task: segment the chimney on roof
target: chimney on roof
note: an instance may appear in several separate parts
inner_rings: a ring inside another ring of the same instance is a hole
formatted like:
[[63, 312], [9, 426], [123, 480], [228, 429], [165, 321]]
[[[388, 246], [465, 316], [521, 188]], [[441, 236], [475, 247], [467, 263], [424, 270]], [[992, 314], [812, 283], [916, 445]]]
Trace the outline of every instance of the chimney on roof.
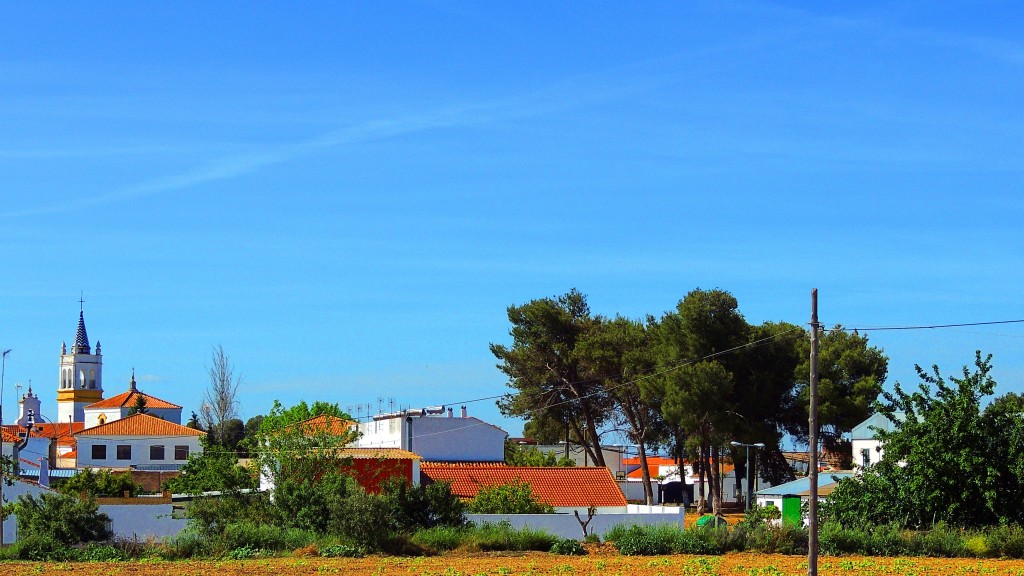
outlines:
[[466, 418], [468, 417], [467, 408], [464, 404], [461, 407], [461, 418]]
[[39, 478], [38, 482], [40, 486], [46, 487], [50, 487], [49, 468], [49, 458], [43, 457], [38, 459], [39, 465]]
[[451, 407], [449, 407], [447, 411], [448, 418], [453, 418], [453, 408]]

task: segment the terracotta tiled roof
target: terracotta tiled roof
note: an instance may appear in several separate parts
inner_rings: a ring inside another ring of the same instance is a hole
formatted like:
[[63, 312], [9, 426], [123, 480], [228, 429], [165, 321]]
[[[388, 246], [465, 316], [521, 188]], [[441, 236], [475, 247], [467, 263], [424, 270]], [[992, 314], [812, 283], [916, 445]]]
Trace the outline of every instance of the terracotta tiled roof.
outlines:
[[340, 435], [344, 433], [352, 426], [354, 422], [333, 416], [322, 414], [296, 423], [288, 426], [284, 429], [300, 428], [304, 432], [311, 434], [327, 433], [334, 435]]
[[512, 467], [501, 464], [465, 464], [421, 463], [421, 472], [431, 480], [449, 482], [452, 486], [452, 492], [458, 496], [467, 499], [475, 497], [479, 490], [484, 487], [524, 481], [530, 485], [539, 500], [555, 507], [585, 507], [593, 505], [599, 507], [625, 507], [627, 503], [609, 469], [604, 467]]
[[421, 460], [420, 456], [412, 452], [396, 448], [344, 448], [340, 450], [341, 456], [357, 459], [375, 459], [390, 460], [394, 459], [407, 460]]
[[77, 450], [73, 450], [66, 453], [59, 455], [58, 458], [73, 459], [77, 460]]
[[182, 407], [149, 395], [137, 390], [129, 390], [118, 395], [87, 405], [85, 409], [98, 408], [121, 408], [134, 406], [137, 401], [136, 399], [139, 395], [144, 398], [148, 409], [180, 409]]
[[[59, 445], [74, 445], [74, 440], [72, 434], [79, 432], [84, 428], [84, 424], [80, 422], [70, 423], [60, 423], [56, 424], [47, 422], [37, 422], [33, 427], [30, 434], [33, 437], [56, 439]], [[16, 425], [3, 425], [3, 429], [6, 434], [18, 434], [24, 431], [24, 427]]]
[[167, 421], [148, 414], [136, 414], [101, 425], [86, 429], [76, 434], [75, 436], [94, 435], [158, 436], [201, 436], [207, 433]]
[[17, 435], [7, 431], [8, 430], [4, 429], [0, 433], [0, 437], [2, 437], [2, 442], [7, 443], [16, 443], [20, 441], [20, 439]]

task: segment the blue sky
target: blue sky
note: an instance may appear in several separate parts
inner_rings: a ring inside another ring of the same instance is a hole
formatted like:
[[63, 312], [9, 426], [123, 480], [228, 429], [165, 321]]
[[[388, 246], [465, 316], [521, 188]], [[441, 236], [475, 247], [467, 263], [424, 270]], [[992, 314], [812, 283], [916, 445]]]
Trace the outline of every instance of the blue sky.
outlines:
[[[211, 347], [222, 344], [242, 376], [242, 414], [247, 417], [300, 399], [376, 405], [379, 397], [416, 407], [490, 396], [506, 390], [487, 343], [508, 341], [505, 307], [579, 288], [597, 313], [635, 317], [667, 311], [691, 289], [720, 287], [735, 294], [748, 321], [808, 322], [810, 288], [819, 288], [821, 321], [856, 326], [954, 323], [1024, 318], [1021, 304], [1024, 128], [1024, 10], [1011, 2], [902, 2], [880, 7], [754, 2], [643, 3], [445, 2], [188, 2], [4, 3], [0, 11], [0, 344], [9, 349], [4, 404], [8, 421], [15, 412], [15, 382], [31, 383], [54, 413], [60, 342], [73, 339], [81, 292], [91, 340], [103, 342], [105, 390], [124, 390], [134, 366], [144, 391], [196, 410], [206, 386]], [[890, 356], [890, 379], [913, 385], [915, 362], [955, 372], [978, 348], [993, 353], [1001, 391], [1024, 391], [1024, 325], [869, 334]], [[501, 419], [490, 401], [470, 404], [470, 411], [519, 434], [520, 422]]]

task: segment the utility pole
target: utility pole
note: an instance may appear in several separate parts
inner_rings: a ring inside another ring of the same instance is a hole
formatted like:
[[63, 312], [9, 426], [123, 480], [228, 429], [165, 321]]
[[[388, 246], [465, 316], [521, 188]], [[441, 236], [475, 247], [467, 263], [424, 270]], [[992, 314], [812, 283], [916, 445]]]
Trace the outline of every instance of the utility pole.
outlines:
[[811, 291], [811, 319], [810, 323], [811, 335], [809, 389], [809, 488], [808, 562], [808, 576], [817, 576], [818, 552], [818, 520], [817, 516], [818, 502], [818, 402], [817, 394], [818, 380], [818, 336], [819, 328], [817, 308], [817, 288]]
[[[11, 348], [2, 351], [2, 358], [0, 358], [0, 427], [3, 423], [3, 413], [2, 409], [3, 393], [3, 386], [5, 371], [6, 356], [11, 352]], [[0, 507], [2, 507], [4, 502], [3, 497], [3, 487], [6, 481], [5, 476], [7, 472], [5, 464], [2, 458], [2, 454], [0, 454]], [[0, 549], [4, 544], [4, 539], [3, 528], [4, 518], [2, 513], [0, 513]], [[15, 465], [16, 460], [12, 458], [11, 466]]]

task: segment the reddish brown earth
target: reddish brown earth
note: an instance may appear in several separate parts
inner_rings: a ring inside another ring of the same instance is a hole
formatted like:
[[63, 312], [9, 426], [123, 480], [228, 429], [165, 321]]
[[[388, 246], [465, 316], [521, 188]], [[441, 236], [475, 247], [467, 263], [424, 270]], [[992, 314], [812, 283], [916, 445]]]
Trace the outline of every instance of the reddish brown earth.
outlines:
[[[264, 574], [299, 575], [343, 574], [347, 575], [488, 576], [590, 575], [613, 576], [642, 575], [658, 576], [681, 575], [801, 575], [807, 573], [806, 559], [801, 557], [754, 554], [731, 554], [715, 557], [677, 555], [652, 557], [623, 557], [603, 546], [586, 556], [570, 557], [541, 553], [481, 553], [422, 558], [393, 558], [373, 557], [357, 559], [283, 558], [234, 561], [133, 562], [119, 563], [36, 563], [30, 562], [0, 563], [0, 574], [36, 574], [172, 576], [210, 575], [225, 576], [252, 576]], [[879, 574], [884, 575], [953, 574], [1024, 575], [1024, 560], [971, 560], [904, 558], [824, 557], [819, 560], [819, 575]]]

